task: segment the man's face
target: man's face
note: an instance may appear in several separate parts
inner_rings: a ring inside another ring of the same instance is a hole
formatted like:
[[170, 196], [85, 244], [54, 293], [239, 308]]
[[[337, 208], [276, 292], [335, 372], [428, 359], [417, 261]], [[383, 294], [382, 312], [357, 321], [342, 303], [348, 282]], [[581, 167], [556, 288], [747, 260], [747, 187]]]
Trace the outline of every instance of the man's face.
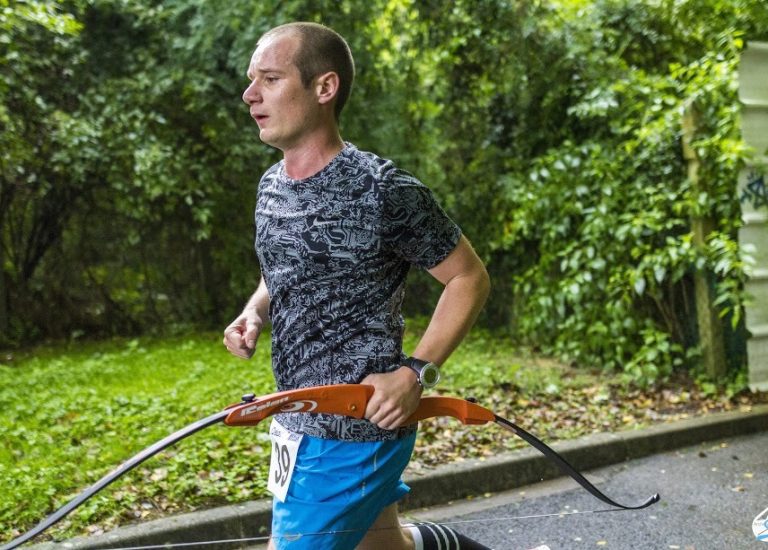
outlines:
[[313, 87], [305, 88], [302, 83], [300, 73], [294, 62], [294, 56], [299, 46], [300, 36], [290, 31], [261, 41], [252, 56], [248, 71], [248, 78], [252, 81], [243, 94], [243, 100], [249, 107], [250, 114], [260, 128], [260, 140], [283, 151], [299, 146], [316, 119], [317, 105]]

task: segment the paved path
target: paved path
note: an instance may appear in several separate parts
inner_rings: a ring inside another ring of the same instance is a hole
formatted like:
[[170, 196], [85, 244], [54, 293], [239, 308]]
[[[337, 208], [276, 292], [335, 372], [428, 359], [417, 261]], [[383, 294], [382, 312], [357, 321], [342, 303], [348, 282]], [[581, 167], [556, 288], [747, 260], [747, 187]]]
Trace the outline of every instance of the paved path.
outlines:
[[645, 510], [513, 519], [522, 516], [601, 509], [603, 505], [569, 480], [559, 479], [503, 493], [479, 500], [462, 502], [411, 513], [418, 519], [454, 523], [454, 528], [498, 550], [526, 549], [545, 544], [553, 550], [608, 549], [670, 549], [693, 550], [725, 549], [730, 550], [768, 548], [768, 543], [757, 542], [752, 530], [752, 520], [768, 506], [768, 433], [762, 433], [708, 442], [588, 472], [588, 476], [607, 494], [623, 502], [640, 500], [657, 491], [662, 495], [661, 502]]

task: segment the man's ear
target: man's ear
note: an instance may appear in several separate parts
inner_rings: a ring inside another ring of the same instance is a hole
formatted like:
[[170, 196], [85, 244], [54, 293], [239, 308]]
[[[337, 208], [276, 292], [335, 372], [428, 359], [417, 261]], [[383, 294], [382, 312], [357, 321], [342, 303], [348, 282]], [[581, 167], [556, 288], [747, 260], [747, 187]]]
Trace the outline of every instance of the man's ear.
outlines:
[[337, 96], [339, 91], [340, 81], [338, 74], [335, 72], [327, 72], [317, 77], [315, 81], [315, 89], [319, 104], [327, 104], [332, 102]]

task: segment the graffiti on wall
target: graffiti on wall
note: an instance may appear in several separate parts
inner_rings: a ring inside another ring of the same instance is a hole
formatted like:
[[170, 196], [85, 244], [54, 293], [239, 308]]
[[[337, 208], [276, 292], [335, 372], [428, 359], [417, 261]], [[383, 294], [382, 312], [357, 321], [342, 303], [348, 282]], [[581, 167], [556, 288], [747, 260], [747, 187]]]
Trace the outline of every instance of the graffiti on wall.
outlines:
[[746, 184], [739, 198], [741, 203], [749, 203], [755, 209], [768, 207], [768, 189], [766, 189], [765, 174], [753, 168], [747, 173]]

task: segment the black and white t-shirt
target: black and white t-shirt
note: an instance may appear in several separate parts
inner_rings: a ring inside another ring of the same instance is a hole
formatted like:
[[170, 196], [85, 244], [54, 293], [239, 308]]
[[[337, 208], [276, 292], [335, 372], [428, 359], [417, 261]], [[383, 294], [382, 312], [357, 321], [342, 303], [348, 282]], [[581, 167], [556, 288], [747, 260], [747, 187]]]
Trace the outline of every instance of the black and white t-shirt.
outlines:
[[[426, 270], [440, 263], [457, 245], [462, 232], [438, 205], [429, 189], [408, 173], [386, 160], [348, 144], [321, 172], [303, 180], [293, 180], [285, 173], [283, 161], [271, 167], [260, 180], [255, 217], [257, 254], [270, 297], [273, 369], [279, 390], [343, 383], [359, 383], [366, 375], [399, 369], [402, 351], [403, 320], [400, 314], [407, 272], [412, 264]], [[404, 431], [384, 431], [366, 420], [314, 414], [281, 414], [277, 420], [288, 429], [318, 437], [358, 441], [384, 440], [400, 437]]]

